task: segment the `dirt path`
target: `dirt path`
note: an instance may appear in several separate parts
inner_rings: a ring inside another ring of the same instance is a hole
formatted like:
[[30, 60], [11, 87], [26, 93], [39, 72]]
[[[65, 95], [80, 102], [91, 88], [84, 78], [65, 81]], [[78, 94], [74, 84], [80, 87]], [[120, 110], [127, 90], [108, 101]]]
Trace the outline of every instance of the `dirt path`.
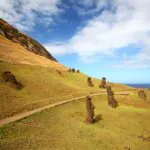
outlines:
[[[35, 113], [40, 112], [46, 109], [52, 108], [66, 103], [74, 101], [79, 100], [86, 97], [87, 96], [82, 96], [80, 97], [74, 98], [67, 100], [66, 100], [52, 104], [47, 105], [43, 107], [39, 108], [26, 112], [21, 113], [13, 116], [11, 116], [2, 120], [0, 120], [0, 127], [1, 127], [12, 122], [14, 122], [18, 120], [22, 119]], [[95, 96], [103, 94], [107, 94], [105, 93], [101, 93], [103, 92], [99, 93], [91, 94], [91, 96]], [[122, 92], [118, 92], [114, 94], [117, 95], [122, 95], [123, 93], [123, 95], [126, 93]], [[127, 92], [126, 94], [128, 94]]]

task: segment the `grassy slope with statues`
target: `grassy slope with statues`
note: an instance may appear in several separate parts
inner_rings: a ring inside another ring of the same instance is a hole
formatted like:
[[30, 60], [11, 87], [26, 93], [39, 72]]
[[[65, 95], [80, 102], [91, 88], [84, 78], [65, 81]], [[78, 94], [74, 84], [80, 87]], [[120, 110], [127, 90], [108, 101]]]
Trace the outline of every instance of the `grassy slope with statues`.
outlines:
[[101, 95], [93, 98], [93, 103], [95, 106], [95, 115], [97, 119], [95, 123], [90, 125], [85, 123], [86, 114], [85, 103], [85, 99], [79, 101], [67, 103], [67, 104], [46, 110], [40, 113], [37, 113], [31, 116], [11, 124], [7, 125], [0, 129], [0, 145], [2, 149], [20, 149], [24, 150], [29, 149], [59, 149], [64, 150], [68, 149], [89, 150], [95, 149], [108, 150], [123, 150], [128, 149], [139, 150], [141, 149], [146, 150], [150, 150], [150, 141], [139, 138], [142, 136], [146, 138], [150, 137], [150, 130], [149, 126], [150, 122], [149, 118], [150, 116], [150, 100], [144, 101], [140, 100], [137, 95], [115, 96], [120, 105], [115, 109], [108, 107], [107, 103], [107, 99], [106, 95]]
[[[0, 74], [1, 74], [5, 71], [10, 71], [15, 75], [17, 80], [23, 84], [24, 88], [21, 90], [17, 90], [14, 88], [8, 83], [4, 82], [4, 81], [1, 75], [0, 78], [0, 95], [1, 99], [0, 104], [0, 117], [1, 119], [15, 114], [17, 113], [26, 111], [34, 109], [42, 106], [60, 101], [85, 95], [89, 94], [91, 92], [103, 92], [106, 90], [104, 89], [98, 88], [99, 84], [100, 84], [100, 80], [94, 79], [92, 79], [93, 83], [96, 86], [92, 87], [88, 87], [87, 84], [87, 76], [81, 73], [70, 73], [66, 71], [61, 71], [60, 75], [60, 71], [47, 67], [36, 66], [32, 66], [20, 64], [13, 64], [4, 62], [0, 62]], [[122, 85], [112, 84], [112, 86], [115, 91], [122, 90], [126, 90], [130, 89], [129, 87]]]
[[[146, 91], [147, 97], [147, 101], [142, 101], [137, 95], [136, 89], [120, 84], [110, 83], [114, 92], [124, 91], [123, 92], [128, 91], [129, 95], [116, 95], [115, 97], [119, 103], [119, 107], [114, 110], [110, 109], [107, 105], [107, 100], [106, 95], [95, 97], [93, 102], [96, 107], [96, 115], [101, 114], [103, 119], [90, 126], [84, 123], [86, 115], [85, 100], [73, 102], [35, 114], [22, 120], [15, 122], [0, 128], [0, 145], [1, 149], [59, 149], [87, 149], [97, 149], [100, 147], [105, 150], [110, 149], [124, 149], [126, 146], [132, 149], [141, 149], [148, 150], [150, 146], [149, 142], [145, 141], [140, 141], [137, 136], [141, 135], [148, 136], [150, 135], [150, 131], [148, 127], [150, 123], [148, 119], [150, 115], [150, 95], [148, 90]], [[58, 62], [52, 61], [42, 56], [37, 55], [28, 51], [22, 46], [7, 39], [0, 34], [0, 75], [5, 71], [11, 71], [15, 76], [17, 80], [23, 84], [24, 88], [21, 90], [17, 90], [8, 83], [4, 82], [2, 76], [0, 76], [0, 119], [2, 119], [12, 115], [30, 110], [60, 101], [85, 95], [87, 95], [92, 92], [104, 92], [106, 89], [99, 88], [100, 80], [91, 78], [95, 87], [87, 87], [87, 76], [82, 73], [68, 73], [68, 68]]]
[[[15, 76], [17, 80], [23, 84], [24, 88], [19, 91], [15, 89], [8, 83], [4, 82], [2, 76], [0, 76], [0, 94], [1, 99], [0, 104], [0, 119], [22, 112], [30, 110], [60, 101], [80, 96], [89, 94], [91, 92], [98, 92], [105, 90], [98, 88], [100, 81], [96, 79], [92, 79], [95, 86], [93, 87], [87, 87], [87, 76], [81, 73], [69, 73], [68, 68], [63, 65], [59, 63], [38, 55], [26, 50], [24, 47], [17, 43], [15, 43], [5, 38], [4, 36], [0, 35], [0, 75], [5, 71], [11, 71]], [[124, 85], [116, 84], [111, 83], [114, 89], [116, 90], [131, 89]]]

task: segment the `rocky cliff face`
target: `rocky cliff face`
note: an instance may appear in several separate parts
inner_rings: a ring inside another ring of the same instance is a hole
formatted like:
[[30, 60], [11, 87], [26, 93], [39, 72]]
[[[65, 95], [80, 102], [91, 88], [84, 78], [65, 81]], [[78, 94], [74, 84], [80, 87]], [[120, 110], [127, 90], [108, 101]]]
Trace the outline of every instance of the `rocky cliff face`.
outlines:
[[33, 39], [24, 34], [20, 32], [16, 29], [10, 25], [5, 21], [1, 19], [0, 20], [0, 34], [4, 36], [8, 39], [12, 41], [20, 44], [24, 47], [29, 51], [30, 51], [38, 55], [44, 56], [45, 57], [51, 60], [56, 61], [57, 61], [42, 45]]

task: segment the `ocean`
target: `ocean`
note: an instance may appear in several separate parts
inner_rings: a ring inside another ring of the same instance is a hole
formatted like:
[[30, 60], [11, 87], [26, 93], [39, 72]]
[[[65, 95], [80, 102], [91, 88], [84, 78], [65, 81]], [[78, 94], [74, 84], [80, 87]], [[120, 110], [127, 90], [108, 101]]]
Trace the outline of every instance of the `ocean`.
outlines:
[[137, 88], [150, 88], [150, 83], [148, 84], [126, 84], [126, 85]]

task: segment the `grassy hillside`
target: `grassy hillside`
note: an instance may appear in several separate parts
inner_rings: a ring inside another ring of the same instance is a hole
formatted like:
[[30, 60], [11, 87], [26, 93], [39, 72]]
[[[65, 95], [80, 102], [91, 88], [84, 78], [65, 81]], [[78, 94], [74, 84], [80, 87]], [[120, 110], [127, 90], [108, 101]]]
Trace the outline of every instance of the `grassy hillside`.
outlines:
[[[40, 149], [49, 150], [49, 149], [56, 150], [130, 150], [150, 150], [150, 141], [143, 140], [139, 138], [142, 134], [145, 138], [150, 137], [150, 127], [149, 129], [150, 121], [150, 99], [146, 102], [139, 99], [136, 95], [124, 96], [116, 96], [116, 98], [119, 102], [119, 107], [115, 109], [109, 108], [107, 104], [107, 100], [105, 95], [94, 97], [93, 102], [96, 108], [95, 111], [95, 115], [101, 119], [95, 123], [91, 125], [84, 124], [85, 116], [86, 118], [85, 100], [73, 102], [50, 109], [44, 111], [36, 114], [24, 119], [0, 128], [0, 146], [2, 150], [14, 149], [19, 150], [19, 149], [26, 150], [31, 149], [42, 150]], [[122, 98], [126, 99], [129, 103], [127, 105]]]
[[60, 70], [67, 70], [67, 67], [57, 62], [53, 61], [49, 60], [51, 59], [46, 58], [43, 56], [36, 55], [36, 54], [29, 51], [19, 44], [17, 43], [15, 43], [5, 38], [4, 36], [0, 35], [0, 60], [3, 61], [15, 64], [25, 64], [34, 66], [38, 66], [47, 67]]
[[[111, 85], [114, 92], [128, 92], [128, 95], [115, 95], [115, 97], [119, 103], [119, 107], [113, 110], [107, 106], [107, 99], [106, 95], [96, 96], [93, 101], [96, 107], [95, 112], [97, 117], [97, 122], [91, 125], [84, 124], [84, 122], [86, 115], [85, 100], [80, 100], [49, 109], [31, 116], [19, 121], [12, 123], [0, 128], [0, 149], [5, 150], [24, 150], [33, 149], [71, 150], [97, 150], [121, 150], [125, 149], [130, 150], [150, 150], [150, 141], [143, 141], [137, 136], [144, 135], [144, 137], [150, 137], [150, 130], [149, 126], [150, 122], [150, 90], [146, 90], [147, 97], [146, 101], [139, 99], [136, 89], [121, 84], [109, 83]], [[68, 73], [68, 68], [63, 65], [28, 51], [22, 46], [16, 43], [10, 41], [1, 35], [0, 36], [0, 120], [9, 116], [44, 106], [50, 104], [69, 99], [87, 95], [90, 93], [106, 92], [106, 89], [99, 88], [100, 80], [91, 78], [95, 87], [89, 87], [87, 84], [87, 76], [82, 73]], [[1, 75], [5, 71], [11, 71], [15, 76], [17, 80], [23, 84], [23, 90], [16, 90], [11, 84], [5, 82]]]
[[[1, 96], [0, 105], [0, 119], [1, 119], [7, 116], [10, 116], [16, 113], [25, 111], [29, 110], [62, 100], [89, 94], [91, 92], [95, 92], [106, 91], [103, 89], [98, 88], [99, 83], [100, 85], [100, 80], [94, 79], [92, 79], [95, 86], [93, 87], [88, 87], [86, 82], [87, 78], [88, 77], [81, 73], [71, 73], [64, 71], [58, 72], [57, 70], [46, 67], [34, 66], [5, 63], [6, 62], [0, 62], [0, 74], [1, 74], [5, 71], [10, 71], [15, 75], [17, 80], [21, 82], [24, 86], [24, 88], [23, 89], [19, 91], [15, 89], [10, 85], [3, 80], [2, 76], [0, 76], [0, 98]], [[122, 90], [125, 89], [129, 89], [127, 86], [114, 84], [112, 85], [114, 89], [114, 90], [118, 91], [118, 89]]]

